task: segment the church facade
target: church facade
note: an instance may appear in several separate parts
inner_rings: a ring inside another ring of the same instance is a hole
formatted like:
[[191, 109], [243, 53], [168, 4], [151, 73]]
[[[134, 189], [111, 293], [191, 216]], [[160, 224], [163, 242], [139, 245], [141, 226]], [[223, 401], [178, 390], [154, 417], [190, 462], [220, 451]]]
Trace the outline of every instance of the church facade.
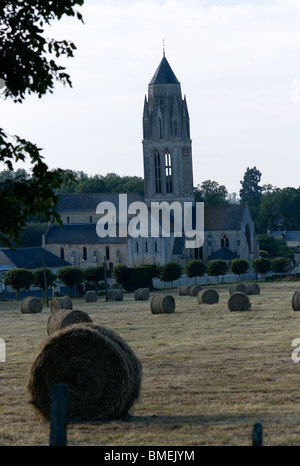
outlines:
[[[176, 203], [181, 206], [184, 213], [184, 205], [194, 206], [193, 186], [192, 143], [190, 133], [190, 122], [186, 98], [182, 97], [181, 86], [164, 54], [156, 71], [148, 86], [148, 95], [145, 96], [142, 122], [143, 132], [143, 154], [145, 198], [136, 193], [128, 193], [125, 200], [115, 193], [72, 194], [59, 196], [58, 210], [63, 222], [63, 227], [50, 224], [43, 238], [43, 245], [46, 249], [74, 265], [82, 267], [101, 265], [105, 259], [111, 269], [120, 263], [131, 267], [154, 263], [161, 265], [169, 261], [175, 261], [183, 265], [195, 258], [207, 261], [218, 258], [229, 261], [235, 258], [244, 258], [250, 262], [258, 256], [258, 246], [254, 225], [247, 205], [204, 206], [204, 242], [200, 248], [186, 248], [184, 231], [181, 238], [171, 233], [168, 237], [151, 235], [149, 220], [147, 234], [131, 236], [127, 232], [128, 223], [135, 217], [132, 213], [128, 216], [128, 207], [144, 204], [147, 211], [148, 221], [151, 216], [151, 207], [155, 205]], [[98, 208], [99, 205], [113, 206], [109, 218], [115, 225], [115, 235], [99, 234], [99, 227], [108, 218], [107, 213]], [[169, 216], [171, 226], [174, 220]], [[127, 224], [121, 224], [125, 217]]]

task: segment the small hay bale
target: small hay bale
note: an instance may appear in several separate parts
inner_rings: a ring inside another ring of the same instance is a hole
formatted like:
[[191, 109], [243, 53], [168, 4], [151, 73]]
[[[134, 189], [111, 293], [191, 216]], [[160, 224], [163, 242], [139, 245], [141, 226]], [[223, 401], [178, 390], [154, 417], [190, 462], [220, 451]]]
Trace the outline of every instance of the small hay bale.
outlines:
[[208, 290], [203, 290], [197, 293], [197, 300], [199, 304], [210, 304], [210, 305], [218, 303], [219, 299], [219, 294], [216, 290], [212, 289], [206, 289]]
[[190, 286], [179, 286], [178, 288], [178, 292], [179, 296], [189, 296], [190, 290]]
[[87, 291], [85, 295], [85, 301], [88, 302], [97, 302], [98, 296], [97, 298], [97, 293], [94, 291]]
[[247, 294], [247, 290], [246, 285], [245, 285], [241, 283], [237, 283], [239, 284], [234, 284], [230, 285], [229, 290], [230, 295], [231, 295], [236, 292], [242, 292], [246, 294]]
[[50, 310], [53, 314], [54, 313], [62, 309], [65, 309], [72, 310], [73, 308], [72, 302], [69, 296], [64, 296], [62, 297], [56, 297], [51, 299], [50, 304]]
[[149, 288], [141, 288], [139, 289], [134, 291], [134, 299], [137, 300], [145, 301], [149, 299]]
[[39, 313], [42, 312], [43, 305], [41, 300], [35, 297], [27, 297], [22, 300], [21, 305], [21, 312], [25, 314]]
[[88, 324], [76, 324], [65, 328], [49, 337], [43, 344], [31, 365], [26, 384], [28, 400], [42, 417], [48, 420], [50, 415], [50, 394], [51, 386], [57, 383], [65, 383], [68, 387], [68, 397], [67, 422], [105, 421], [119, 419], [126, 415], [134, 402], [138, 399], [141, 381], [141, 363], [133, 351], [123, 339], [111, 330], [100, 326], [86, 323]]
[[165, 313], [169, 314], [174, 312], [175, 308], [175, 300], [173, 296], [171, 295], [166, 295], [162, 296], [154, 296], [151, 301], [150, 308], [152, 313], [155, 314], [161, 314]]
[[247, 294], [250, 295], [259, 295], [260, 293], [260, 288], [258, 284], [256, 283], [247, 283], [246, 286]]
[[251, 305], [250, 301], [248, 297], [245, 293], [241, 292], [234, 292], [230, 297], [228, 301], [228, 307], [230, 311], [248, 311], [251, 309]]
[[294, 311], [300, 311], [300, 293], [299, 291], [295, 291], [292, 298], [292, 307]]
[[200, 286], [191, 286], [189, 292], [190, 296], [196, 297], [198, 294], [203, 288]]
[[108, 293], [108, 297], [109, 301], [122, 301], [123, 299], [123, 291], [121, 290], [110, 290]]
[[51, 335], [57, 331], [67, 326], [72, 325], [76, 323], [87, 323], [87, 322], [91, 323], [92, 321], [88, 314], [82, 311], [78, 310], [61, 310], [50, 315], [47, 324], [47, 331], [48, 335]]

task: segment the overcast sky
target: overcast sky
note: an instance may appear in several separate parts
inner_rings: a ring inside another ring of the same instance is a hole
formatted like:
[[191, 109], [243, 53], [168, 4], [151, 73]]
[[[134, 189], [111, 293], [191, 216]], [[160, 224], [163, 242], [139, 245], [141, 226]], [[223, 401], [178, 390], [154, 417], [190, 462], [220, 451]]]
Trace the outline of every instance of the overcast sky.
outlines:
[[1, 100], [1, 125], [9, 134], [17, 134], [34, 142], [43, 149], [44, 158], [50, 168], [58, 167], [84, 171], [90, 175], [112, 173], [143, 176], [142, 135], [142, 116], [144, 97], [148, 90], [148, 85], [162, 57], [164, 39], [167, 58], [186, 95], [191, 123], [194, 177], [194, 186], [209, 179], [225, 185], [229, 192], [238, 192], [246, 168], [256, 166], [262, 173], [262, 184], [269, 183], [279, 187], [300, 187], [299, 165], [300, 145], [300, 0], [244, 1], [172, 0], [86, 0], [81, 10], [85, 22], [84, 26], [74, 18], [58, 22], [46, 31], [49, 37], [72, 40], [76, 45], [75, 57], [58, 63], [66, 64], [73, 83], [72, 90], [57, 83], [54, 93], [41, 99], [31, 96], [22, 104]]

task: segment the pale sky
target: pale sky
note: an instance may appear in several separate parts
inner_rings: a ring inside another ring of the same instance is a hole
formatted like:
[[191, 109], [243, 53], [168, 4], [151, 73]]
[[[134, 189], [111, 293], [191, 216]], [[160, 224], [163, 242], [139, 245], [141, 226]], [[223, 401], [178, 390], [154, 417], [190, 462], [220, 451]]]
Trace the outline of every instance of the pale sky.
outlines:
[[22, 105], [0, 99], [1, 116], [0, 125], [7, 132], [29, 139], [43, 149], [43, 155], [48, 166], [83, 171], [90, 175], [114, 172], [120, 175], [143, 176], [142, 131], [142, 117], [144, 98], [148, 91], [148, 85], [162, 57], [164, 39], [167, 59], [181, 84], [182, 94], [186, 95], [190, 118], [193, 156], [194, 186], [209, 179], [225, 185], [229, 192], [239, 192], [241, 180], [247, 167], [256, 166], [262, 173], [261, 185], [269, 183], [279, 187], [300, 187], [299, 165], [300, 145], [300, 0], [249, 1], [217, 0], [86, 0], [81, 10], [85, 24], [73, 18], [58, 22], [46, 31], [49, 37], [72, 40], [76, 45], [75, 57], [65, 61], [58, 58], [58, 63], [66, 64], [73, 83], [72, 90], [57, 83], [54, 93], [40, 99], [30, 95]]

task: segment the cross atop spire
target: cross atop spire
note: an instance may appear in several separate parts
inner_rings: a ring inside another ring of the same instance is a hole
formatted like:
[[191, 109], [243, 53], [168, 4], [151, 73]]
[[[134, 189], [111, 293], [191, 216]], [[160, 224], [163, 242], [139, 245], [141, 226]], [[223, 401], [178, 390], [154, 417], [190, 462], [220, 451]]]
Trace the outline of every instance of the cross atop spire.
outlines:
[[163, 57], [165, 57], [165, 39], [163, 39]]

